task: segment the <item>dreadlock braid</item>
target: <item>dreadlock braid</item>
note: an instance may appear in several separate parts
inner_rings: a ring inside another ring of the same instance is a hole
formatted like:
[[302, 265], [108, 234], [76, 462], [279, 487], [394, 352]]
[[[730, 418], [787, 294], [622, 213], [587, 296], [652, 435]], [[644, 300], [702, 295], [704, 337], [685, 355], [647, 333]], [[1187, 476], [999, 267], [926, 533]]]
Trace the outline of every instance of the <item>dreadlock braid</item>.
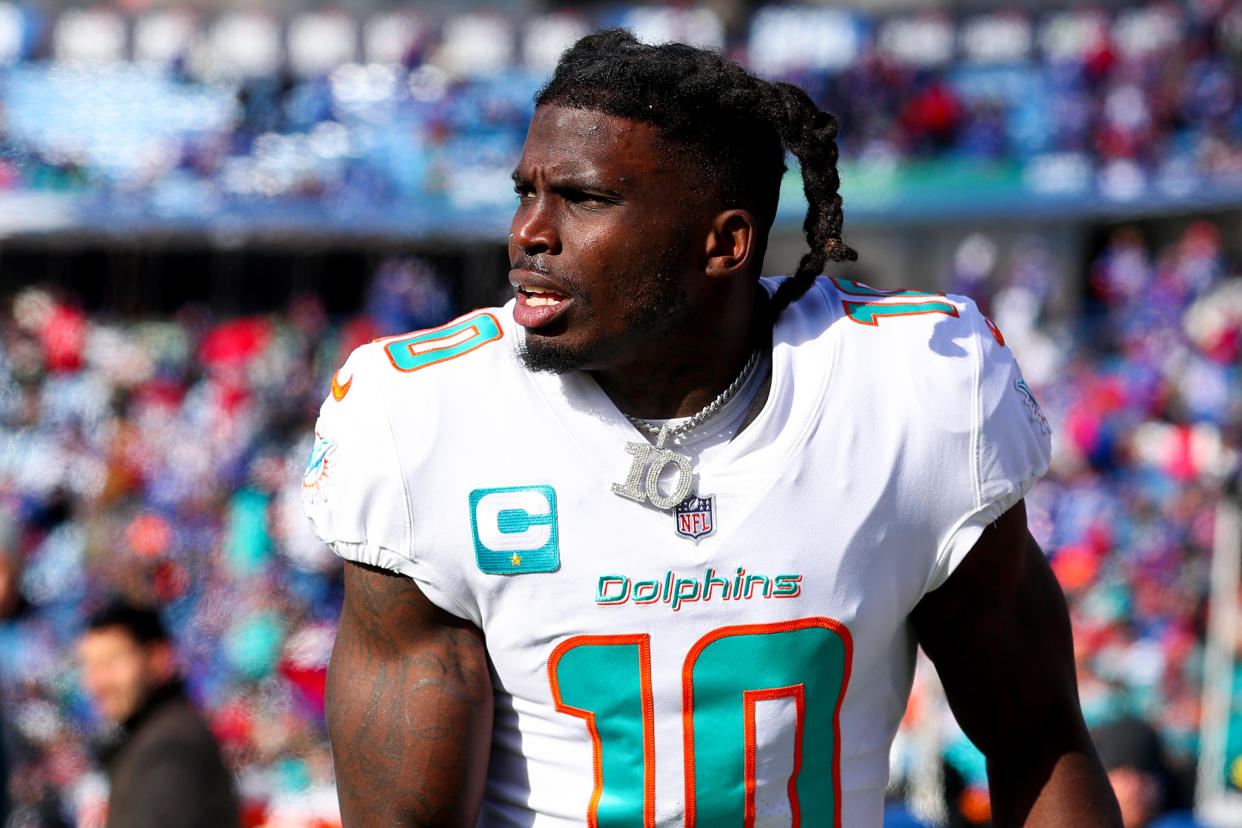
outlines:
[[792, 84], [777, 82], [773, 88], [784, 109], [785, 117], [781, 123], [781, 137], [785, 146], [799, 161], [808, 208], [803, 227], [810, 249], [801, 259], [793, 277], [783, 282], [774, 295], [770, 308], [771, 317], [774, 321], [787, 306], [805, 294], [828, 261], [842, 262], [857, 260], [857, 252], [843, 242], [841, 236], [843, 220], [842, 199], [839, 193], [838, 150], [835, 140], [839, 126], [834, 116], [818, 108], [805, 92]]
[[803, 229], [811, 249], [802, 258], [795, 275], [781, 284], [769, 308], [772, 320], [809, 289], [828, 261], [854, 261], [858, 254], [841, 240], [843, 216], [837, 167], [837, 119], [818, 108], [804, 91], [790, 84], [766, 82], [715, 52], [674, 43], [655, 46], [641, 43], [626, 29], [610, 29], [584, 36], [563, 54], [550, 81], [535, 96], [535, 104], [587, 109], [654, 125], [671, 150], [682, 154], [707, 186], [714, 187], [724, 205], [749, 209], [759, 226], [758, 261], [762, 259], [768, 231], [776, 213], [786, 149], [796, 157], [801, 167], [808, 207]]

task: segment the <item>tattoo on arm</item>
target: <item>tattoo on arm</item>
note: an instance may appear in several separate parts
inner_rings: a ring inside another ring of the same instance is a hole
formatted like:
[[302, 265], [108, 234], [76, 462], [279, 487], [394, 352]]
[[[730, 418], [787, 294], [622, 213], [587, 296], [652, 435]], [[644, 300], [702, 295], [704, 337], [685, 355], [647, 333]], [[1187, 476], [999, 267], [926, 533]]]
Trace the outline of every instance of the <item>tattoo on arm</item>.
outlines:
[[474, 826], [486, 770], [492, 711], [492, 691], [482, 634], [475, 628], [433, 606], [409, 578], [358, 564], [347, 564], [345, 603], [328, 673], [327, 715], [343, 819], [346, 826]]

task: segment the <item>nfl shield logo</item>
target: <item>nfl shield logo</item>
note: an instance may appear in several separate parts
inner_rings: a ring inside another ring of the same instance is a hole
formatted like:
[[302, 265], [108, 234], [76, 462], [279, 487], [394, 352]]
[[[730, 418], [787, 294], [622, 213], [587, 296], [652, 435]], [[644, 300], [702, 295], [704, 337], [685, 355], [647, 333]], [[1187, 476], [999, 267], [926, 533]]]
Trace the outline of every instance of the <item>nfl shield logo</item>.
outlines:
[[714, 495], [701, 497], [692, 494], [674, 508], [674, 514], [677, 534], [696, 540], [710, 534], [714, 531]]

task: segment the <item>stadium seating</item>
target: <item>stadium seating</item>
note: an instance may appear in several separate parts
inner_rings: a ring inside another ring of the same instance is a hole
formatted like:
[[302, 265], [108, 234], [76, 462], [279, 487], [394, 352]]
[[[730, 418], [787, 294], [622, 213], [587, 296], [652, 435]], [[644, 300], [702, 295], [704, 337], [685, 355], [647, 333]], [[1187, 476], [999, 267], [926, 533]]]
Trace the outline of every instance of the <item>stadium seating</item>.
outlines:
[[[464, 224], [501, 229], [509, 204], [507, 177], [538, 85], [563, 46], [594, 25], [627, 25], [651, 40], [681, 39], [722, 48], [767, 76], [791, 79], [805, 86], [843, 121], [844, 194], [854, 217], [998, 212], [1101, 212], [1123, 205], [1207, 206], [1236, 200], [1242, 188], [1242, 127], [1237, 53], [1242, 47], [1242, 12], [1231, 4], [1150, 2], [1107, 11], [1092, 7], [950, 15], [939, 12], [877, 16], [816, 6], [765, 6], [731, 30], [708, 8], [621, 7], [594, 17], [552, 12], [520, 23], [498, 12], [453, 13], [312, 11], [279, 18], [257, 10], [201, 15], [166, 8], [131, 14], [106, 7], [65, 11], [49, 20], [7, 3], [0, 4], [0, 97], [6, 114], [0, 133], [0, 199], [38, 194], [38, 212], [20, 211], [8, 221], [14, 230], [84, 229], [107, 232], [166, 232], [237, 224], [302, 232], [448, 234]], [[796, 219], [802, 208], [790, 198], [781, 216]]]

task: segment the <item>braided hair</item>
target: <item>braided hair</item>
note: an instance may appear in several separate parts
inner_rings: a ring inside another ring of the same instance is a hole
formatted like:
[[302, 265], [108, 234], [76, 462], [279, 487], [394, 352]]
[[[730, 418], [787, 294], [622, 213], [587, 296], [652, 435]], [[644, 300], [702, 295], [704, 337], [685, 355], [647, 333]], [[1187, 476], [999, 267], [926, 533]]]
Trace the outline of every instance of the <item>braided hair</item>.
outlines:
[[802, 258], [794, 275], [780, 285], [768, 309], [772, 320], [807, 291], [829, 261], [855, 261], [858, 254], [842, 241], [842, 200], [839, 194], [837, 119], [819, 108], [802, 89], [784, 82], [768, 83], [714, 52], [676, 43], [646, 45], [624, 29], [609, 29], [584, 36], [563, 54], [552, 77], [535, 97], [535, 104], [591, 110], [655, 125], [662, 140], [693, 163], [702, 181], [715, 188], [725, 203], [749, 210], [760, 225], [760, 261], [766, 244], [767, 231], [775, 217], [786, 149], [799, 160], [809, 207], [803, 227], [810, 249]]

